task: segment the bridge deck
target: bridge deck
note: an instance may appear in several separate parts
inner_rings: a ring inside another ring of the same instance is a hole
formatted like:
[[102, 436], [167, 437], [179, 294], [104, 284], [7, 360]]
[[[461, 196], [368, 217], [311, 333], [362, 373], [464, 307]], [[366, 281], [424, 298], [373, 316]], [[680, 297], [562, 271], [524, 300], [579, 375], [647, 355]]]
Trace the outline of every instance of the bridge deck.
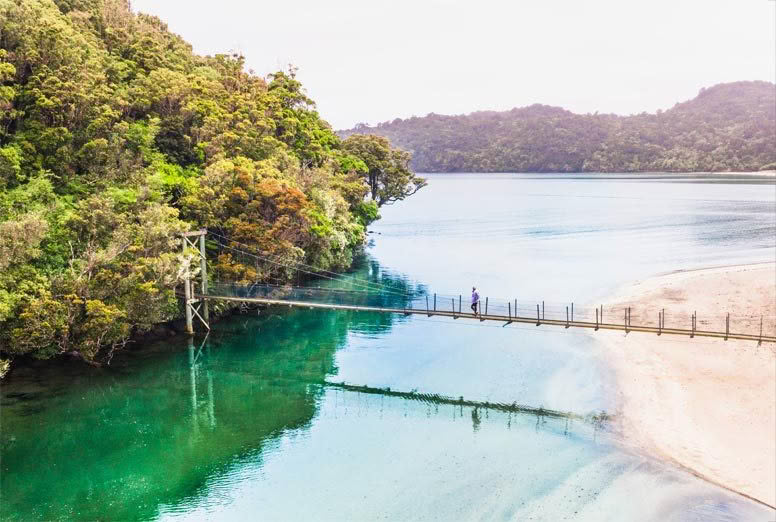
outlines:
[[736, 333], [732, 333], [674, 328], [664, 328], [653, 326], [630, 325], [610, 323], [597, 323], [588, 321], [553, 319], [543, 319], [535, 317], [496, 315], [498, 314], [478, 314], [440, 310], [409, 308], [387, 308], [368, 306], [321, 303], [257, 297], [240, 297], [211, 295], [203, 296], [198, 294], [197, 298], [213, 300], [251, 303], [269, 305], [280, 305], [292, 307], [329, 309], [411, 315], [419, 315], [436, 316], [484, 321], [499, 322], [506, 326], [512, 323], [532, 324], [538, 326], [542, 325], [561, 326], [565, 328], [583, 328], [596, 330], [600, 329], [630, 332], [638, 332], [673, 335], [692, 336], [743, 340], [776, 343], [776, 336], [759, 335]]

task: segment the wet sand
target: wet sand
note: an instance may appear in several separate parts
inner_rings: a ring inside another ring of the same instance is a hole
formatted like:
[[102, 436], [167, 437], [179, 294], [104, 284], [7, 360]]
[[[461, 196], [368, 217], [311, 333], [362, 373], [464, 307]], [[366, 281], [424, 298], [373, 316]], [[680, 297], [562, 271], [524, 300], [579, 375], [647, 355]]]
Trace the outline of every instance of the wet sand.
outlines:
[[[632, 333], [598, 331], [595, 336], [603, 341], [606, 359], [612, 363], [618, 381], [621, 428], [626, 441], [672, 461], [711, 481], [771, 506], [776, 506], [776, 344], [756, 342]], [[631, 305], [632, 324], [657, 324], [658, 310], [666, 309], [665, 326], [689, 327], [693, 310], [698, 312], [698, 329], [724, 330], [726, 310], [731, 312], [730, 332], [759, 333], [761, 314], [763, 318], [763, 334], [776, 334], [776, 264], [769, 263], [677, 272], [654, 277], [624, 289], [608, 301], [606, 308], [613, 311]]]

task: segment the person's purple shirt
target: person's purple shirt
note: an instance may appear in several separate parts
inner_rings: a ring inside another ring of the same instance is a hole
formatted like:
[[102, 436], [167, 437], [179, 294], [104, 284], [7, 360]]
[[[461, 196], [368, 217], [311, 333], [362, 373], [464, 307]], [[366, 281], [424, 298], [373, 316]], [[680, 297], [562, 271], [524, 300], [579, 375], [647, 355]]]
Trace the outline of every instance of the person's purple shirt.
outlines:
[[477, 291], [473, 291], [472, 294], [471, 298], [472, 300], [472, 304], [477, 303], [480, 299], [479, 293]]

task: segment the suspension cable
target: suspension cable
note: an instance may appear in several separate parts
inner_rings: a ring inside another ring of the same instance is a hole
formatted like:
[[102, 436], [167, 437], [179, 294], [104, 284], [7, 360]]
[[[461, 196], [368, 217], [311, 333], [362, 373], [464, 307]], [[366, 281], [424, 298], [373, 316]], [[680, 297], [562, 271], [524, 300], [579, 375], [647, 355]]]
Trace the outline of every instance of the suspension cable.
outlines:
[[[221, 247], [271, 263], [276, 265], [295, 270], [317, 277], [322, 277], [334, 281], [342, 282], [344, 280], [324, 274], [307, 270], [284, 263], [278, 262], [264, 257], [232, 247], [216, 241]], [[384, 292], [399, 296], [405, 296], [408, 294], [387, 288], [372, 288], [369, 286], [370, 282], [361, 283], [357, 280], [351, 280], [352, 284], [356, 285], [367, 291], [371, 291]]]
[[[312, 270], [313, 275], [320, 275], [322, 272], [328, 274], [338, 279], [344, 278], [360, 282], [365, 285], [373, 285], [384, 288], [387, 286], [381, 283], [342, 274], [323, 269], [319, 269], [313, 266], [301, 262], [295, 261], [294, 263]], [[280, 256], [275, 256], [275, 261], [270, 257], [249, 252], [245, 252], [258, 258], [293, 269], [302, 270], [296, 267], [276, 261]], [[208, 233], [221, 238], [232, 243], [248, 248], [253, 248], [250, 245], [231, 239], [216, 232], [212, 232], [208, 231]], [[391, 291], [394, 289], [388, 288], [387, 291]]]
[[[216, 240], [216, 243], [225, 248], [237, 252], [286, 268], [303, 272], [304, 273], [318, 277], [323, 277], [335, 281], [345, 281], [352, 282], [361, 286], [369, 290], [371, 286], [378, 287], [374, 290], [387, 292], [399, 295], [406, 295], [405, 293], [399, 292], [381, 283], [370, 281], [352, 276], [348, 276], [330, 271], [316, 268], [301, 262], [293, 262], [294, 264], [285, 263], [271, 259], [271, 258], [246, 251], [226, 245]], [[217, 233], [208, 231], [208, 233], [221, 238], [227, 241], [246, 247], [251, 248], [250, 246]], [[312, 270], [306, 270], [299, 267], [304, 267]], [[330, 276], [324, 275], [329, 273]]]

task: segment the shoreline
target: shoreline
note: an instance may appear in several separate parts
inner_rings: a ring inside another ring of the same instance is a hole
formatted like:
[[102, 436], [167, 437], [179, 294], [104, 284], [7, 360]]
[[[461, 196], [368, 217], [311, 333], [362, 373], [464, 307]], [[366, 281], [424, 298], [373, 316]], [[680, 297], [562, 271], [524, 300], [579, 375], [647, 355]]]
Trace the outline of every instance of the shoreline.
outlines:
[[[613, 370], [617, 384], [618, 422], [625, 443], [669, 461], [699, 477], [770, 507], [776, 509], [776, 346], [765, 343], [716, 339], [670, 339], [650, 335], [600, 331], [596, 333], [605, 359]], [[633, 323], [647, 321], [663, 307], [670, 322], [689, 321], [694, 310], [698, 311], [698, 324], [723, 320], [714, 312], [723, 307], [749, 312], [736, 315], [737, 331], [754, 331], [760, 327], [760, 314], [764, 316], [764, 334], [776, 331], [776, 263], [770, 262], [675, 271], [654, 276], [622, 288], [606, 301], [606, 306], [632, 306]]]

